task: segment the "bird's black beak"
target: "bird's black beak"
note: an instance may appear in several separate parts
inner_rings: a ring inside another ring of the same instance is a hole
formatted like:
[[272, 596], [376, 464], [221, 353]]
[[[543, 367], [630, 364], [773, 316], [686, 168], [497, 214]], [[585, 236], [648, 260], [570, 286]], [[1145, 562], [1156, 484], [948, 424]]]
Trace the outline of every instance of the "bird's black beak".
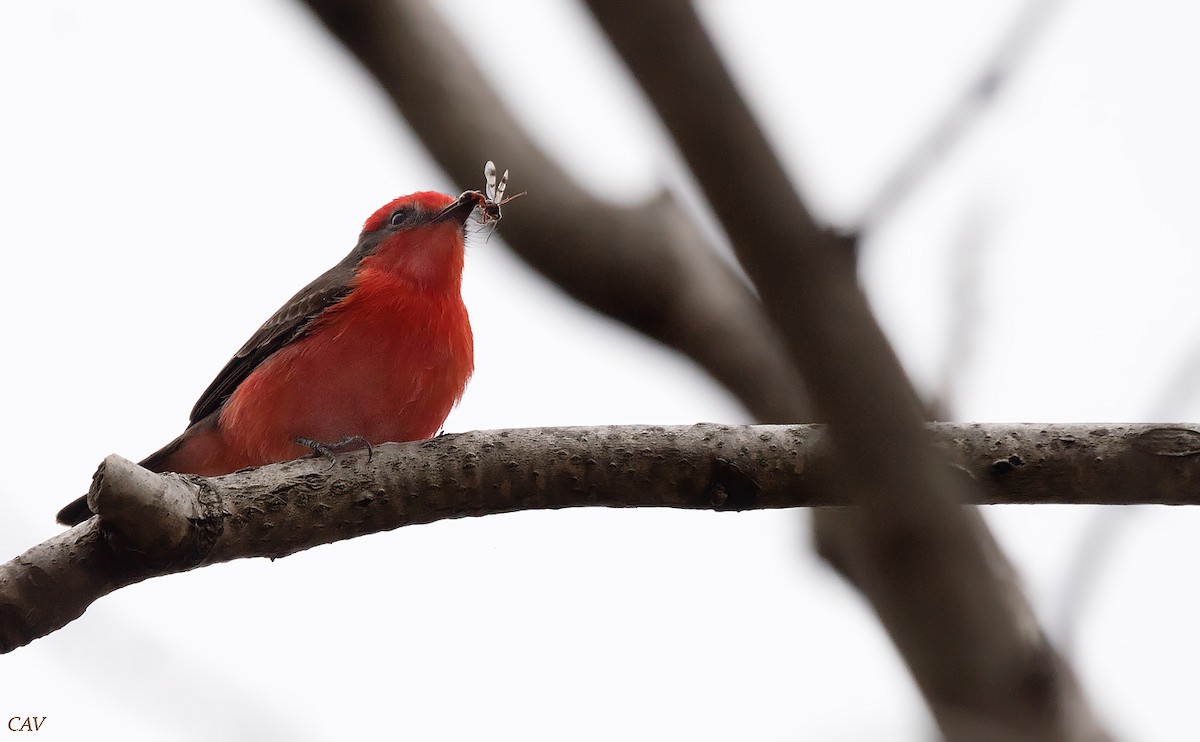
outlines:
[[478, 191], [465, 191], [451, 204], [436, 214], [432, 221], [436, 222], [451, 221], [461, 224], [465, 222], [477, 206], [483, 205], [486, 201], [486, 197]]

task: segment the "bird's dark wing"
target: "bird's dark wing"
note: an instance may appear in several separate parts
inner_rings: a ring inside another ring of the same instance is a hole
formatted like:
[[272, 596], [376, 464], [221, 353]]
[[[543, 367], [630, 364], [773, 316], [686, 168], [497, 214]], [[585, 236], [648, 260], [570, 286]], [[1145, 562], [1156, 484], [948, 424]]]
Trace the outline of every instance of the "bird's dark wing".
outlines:
[[303, 288], [266, 321], [230, 360], [201, 396], [191, 411], [190, 420], [193, 424], [218, 410], [242, 382], [263, 362], [274, 353], [305, 334], [313, 319], [348, 293], [356, 266], [370, 246], [360, 243], [346, 258]]

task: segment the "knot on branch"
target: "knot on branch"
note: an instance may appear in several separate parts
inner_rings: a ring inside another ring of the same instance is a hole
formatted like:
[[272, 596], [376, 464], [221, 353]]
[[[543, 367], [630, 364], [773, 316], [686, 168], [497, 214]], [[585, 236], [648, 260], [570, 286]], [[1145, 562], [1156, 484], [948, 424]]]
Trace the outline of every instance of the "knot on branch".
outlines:
[[721, 511], [734, 511], [758, 508], [759, 499], [762, 489], [758, 483], [732, 462], [722, 458], [714, 458], [709, 482], [705, 491], [714, 510]]
[[106, 539], [115, 553], [131, 553], [150, 563], [188, 568], [200, 565], [220, 536], [224, 526], [219, 496], [207, 480], [195, 476], [152, 472], [117, 455], [109, 455], [98, 468], [88, 495], [88, 506], [97, 514]]
[[1133, 443], [1134, 447], [1144, 452], [1159, 456], [1169, 456], [1174, 457], [1191, 456], [1200, 453], [1200, 432], [1189, 428], [1175, 427], [1156, 427], [1138, 433]]

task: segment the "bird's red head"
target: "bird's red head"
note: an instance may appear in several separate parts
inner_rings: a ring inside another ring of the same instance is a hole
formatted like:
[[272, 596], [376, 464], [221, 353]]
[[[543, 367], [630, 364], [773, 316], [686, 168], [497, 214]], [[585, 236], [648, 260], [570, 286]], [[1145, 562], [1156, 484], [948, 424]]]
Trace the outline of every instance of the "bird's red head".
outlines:
[[465, 223], [475, 208], [487, 200], [477, 192], [467, 192], [456, 198], [441, 193], [426, 191], [400, 197], [380, 208], [365, 222], [360, 239], [363, 257], [359, 266], [363, 269], [381, 270], [415, 284], [430, 287], [458, 287], [464, 260]]
[[[400, 197], [384, 205], [368, 218], [364, 224], [363, 235], [379, 232], [388, 228], [412, 228], [422, 222], [428, 223], [432, 217], [440, 215], [448, 217], [454, 216], [449, 214], [442, 214], [447, 208], [463, 201], [462, 196], [458, 199], [442, 193], [431, 191], [423, 191]], [[466, 208], [459, 215], [457, 221], [460, 227], [477, 203], [470, 199], [462, 204]]]

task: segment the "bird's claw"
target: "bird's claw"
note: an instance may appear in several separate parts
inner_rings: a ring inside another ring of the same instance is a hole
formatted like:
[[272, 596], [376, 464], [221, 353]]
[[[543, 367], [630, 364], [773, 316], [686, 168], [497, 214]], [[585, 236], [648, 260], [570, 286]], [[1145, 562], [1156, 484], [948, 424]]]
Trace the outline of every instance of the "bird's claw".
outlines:
[[373, 455], [373, 447], [367, 439], [360, 435], [352, 435], [330, 444], [325, 443], [308, 438], [298, 437], [294, 440], [297, 444], [311, 449], [314, 456], [319, 455], [328, 457], [331, 463], [325, 471], [332, 470], [337, 463], [337, 452], [352, 444], [360, 444], [366, 447], [368, 454], [367, 463], [371, 462]]

